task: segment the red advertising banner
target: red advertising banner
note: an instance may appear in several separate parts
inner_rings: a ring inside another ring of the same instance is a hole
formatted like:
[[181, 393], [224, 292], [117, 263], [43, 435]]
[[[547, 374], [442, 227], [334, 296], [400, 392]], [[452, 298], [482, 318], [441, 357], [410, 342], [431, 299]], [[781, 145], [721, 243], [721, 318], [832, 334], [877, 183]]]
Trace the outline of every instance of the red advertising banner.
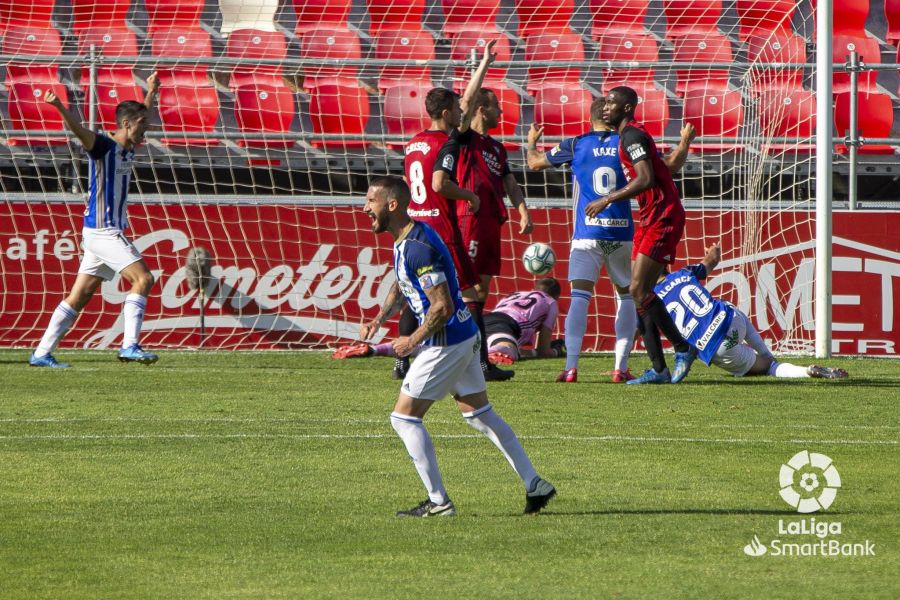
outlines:
[[[198, 347], [201, 304], [185, 278], [184, 258], [190, 248], [203, 245], [214, 256], [213, 277], [204, 307], [207, 334], [203, 347], [229, 349], [321, 348], [354, 340], [361, 320], [375, 315], [392, 282], [390, 237], [374, 235], [360, 207], [233, 204], [132, 205], [129, 209], [132, 228], [128, 233], [157, 279], [147, 307], [141, 343], [151, 348]], [[744, 310], [776, 350], [811, 351], [814, 343], [815, 253], [813, 214], [803, 211], [759, 214], [739, 211], [688, 211], [687, 235], [676, 267], [700, 260], [707, 244], [720, 240], [724, 250], [723, 261], [706, 286]], [[0, 203], [0, 253], [3, 293], [0, 297], [0, 346], [36, 346], [54, 308], [73, 284], [78, 267], [81, 220], [78, 204]], [[900, 212], [838, 212], [833, 217], [833, 351], [838, 354], [896, 355], [900, 344], [896, 298], [900, 293]], [[513, 225], [506, 231], [504, 273], [495, 281], [493, 298], [515, 290], [530, 289], [534, 281], [517, 260], [528, 243], [541, 240], [554, 246], [558, 259], [552, 274], [563, 282], [562, 315], [568, 306], [567, 257], [571, 232], [568, 209], [531, 209], [536, 228], [528, 239], [513, 239]], [[128, 288], [117, 278], [103, 286], [60, 345], [69, 348], [111, 348], [120, 345], [122, 331], [121, 308]], [[614, 342], [612, 287], [602, 274], [583, 347], [587, 350], [611, 350]], [[379, 332], [379, 338], [392, 335], [392, 325]]]

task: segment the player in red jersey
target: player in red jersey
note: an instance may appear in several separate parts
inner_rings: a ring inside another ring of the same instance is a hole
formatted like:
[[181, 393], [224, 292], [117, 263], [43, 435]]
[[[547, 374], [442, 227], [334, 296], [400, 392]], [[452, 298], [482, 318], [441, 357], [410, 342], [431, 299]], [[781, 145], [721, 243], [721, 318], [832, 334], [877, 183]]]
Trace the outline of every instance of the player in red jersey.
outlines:
[[[632, 271], [630, 291], [637, 306], [640, 330], [653, 366], [640, 377], [626, 383], [631, 384], [679, 382], [686, 376], [698, 352], [685, 341], [668, 313], [664, 304], [652, 290], [667, 264], [673, 263], [684, 229], [685, 213], [669, 168], [658, 151], [653, 139], [633, 117], [638, 101], [637, 93], [632, 88], [621, 86], [612, 89], [608, 94], [603, 115], [605, 121], [619, 132], [620, 138], [619, 154], [628, 184], [604, 197], [588, 204], [585, 211], [589, 217], [594, 217], [612, 203], [636, 198], [639, 205], [640, 226], [635, 233], [632, 252]], [[660, 329], [675, 347], [675, 368], [670, 376], [661, 346]]]
[[[443, 178], [457, 181], [462, 189], [473, 192], [480, 198], [480, 207], [476, 212], [469, 206], [457, 203], [457, 213], [462, 237], [480, 279], [479, 302], [482, 308], [486, 301], [492, 277], [500, 274], [501, 262], [501, 229], [509, 217], [502, 197], [506, 194], [519, 213], [519, 234], [529, 234], [534, 227], [521, 190], [509, 168], [506, 150], [500, 142], [488, 135], [488, 131], [497, 126], [502, 112], [496, 95], [491, 90], [481, 89], [475, 99], [475, 110], [470, 130], [452, 134], [445, 147], [448, 156], [453, 157], [448, 165], [442, 164], [436, 167], [444, 173]], [[506, 378], [512, 377], [513, 372], [496, 369], [496, 375], [506, 374]], [[489, 366], [486, 347], [482, 359]]]
[[[485, 46], [482, 59], [462, 97], [450, 90], [443, 88], [434, 88], [426, 95], [425, 106], [431, 120], [429, 128], [413, 137], [405, 148], [405, 173], [412, 197], [408, 213], [412, 218], [429, 224], [448, 246], [458, 275], [460, 291], [481, 332], [484, 345], [487, 349], [482, 314], [483, 304], [478, 303], [479, 278], [464, 245], [457, 219], [457, 204], [463, 204], [473, 212], [479, 211], [479, 198], [474, 192], [462, 189], [451, 179], [444, 177], [440, 167], [453, 167], [456, 157], [450, 156], [444, 147], [451, 133], [468, 131], [475, 111], [474, 99], [478, 93], [488, 67], [494, 60], [493, 48], [496, 42], [492, 41]], [[405, 311], [400, 320], [400, 334], [405, 336], [419, 325], [410, 311]], [[394, 376], [401, 379], [409, 365], [409, 357], [397, 358], [394, 369]], [[489, 380], [497, 379], [497, 368], [485, 363], [485, 377]]]

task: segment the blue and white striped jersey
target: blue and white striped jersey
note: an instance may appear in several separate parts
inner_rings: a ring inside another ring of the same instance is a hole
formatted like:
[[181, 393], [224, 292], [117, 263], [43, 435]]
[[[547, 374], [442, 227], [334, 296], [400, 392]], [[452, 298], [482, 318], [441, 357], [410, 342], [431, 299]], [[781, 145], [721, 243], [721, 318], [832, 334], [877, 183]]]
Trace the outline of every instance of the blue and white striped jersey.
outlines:
[[97, 134], [94, 146], [88, 153], [91, 160], [89, 164], [89, 194], [84, 216], [84, 228], [110, 228], [125, 230], [127, 226], [126, 204], [132, 169], [134, 149], [127, 150], [105, 135]]
[[421, 222], [415, 222], [408, 234], [394, 243], [394, 267], [399, 287], [421, 325], [431, 305], [424, 290], [444, 283], [448, 284], [450, 296], [454, 303], [454, 313], [443, 328], [422, 343], [427, 346], [445, 346], [454, 345], [472, 338], [478, 330], [464, 302], [460, 293], [453, 261], [445, 244], [431, 227]]
[[573, 183], [574, 211], [574, 226], [573, 239], [632, 241], [634, 233], [634, 225], [629, 202], [614, 202], [593, 219], [584, 214], [586, 205], [613, 192], [626, 184], [625, 174], [619, 158], [619, 135], [615, 132], [592, 131], [576, 137], [565, 139], [545, 154], [548, 161], [555, 166], [571, 163]]
[[670, 274], [661, 282], [655, 286], [654, 291], [663, 302], [683, 337], [699, 351], [699, 357], [708, 365], [727, 334], [734, 316], [735, 308], [729, 303], [715, 298], [699, 281], [708, 277], [703, 263], [686, 267]]

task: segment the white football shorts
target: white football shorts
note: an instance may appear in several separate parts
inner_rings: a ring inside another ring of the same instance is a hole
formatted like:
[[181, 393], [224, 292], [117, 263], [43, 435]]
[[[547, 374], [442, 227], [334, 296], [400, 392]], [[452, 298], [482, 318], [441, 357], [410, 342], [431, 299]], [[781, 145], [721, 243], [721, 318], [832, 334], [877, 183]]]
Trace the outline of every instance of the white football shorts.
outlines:
[[596, 283], [604, 264], [611, 282], [620, 287], [628, 287], [631, 280], [631, 264], [632, 242], [628, 241], [619, 242], [606, 240], [576, 239], [571, 242], [568, 279], [572, 281], [580, 279]]
[[[746, 315], [741, 310], [736, 310], [728, 333], [725, 340], [720, 345], [712, 359], [711, 364], [719, 367], [737, 377], [745, 375], [755, 363], [758, 355], [754, 349], [744, 343], [748, 327], [752, 327]], [[725, 347], [736, 339], [737, 343], [729, 348]]]
[[95, 229], [91, 228], [83, 228], [82, 248], [84, 252], [78, 272], [98, 277], [108, 281], [128, 266], [138, 261], [142, 260], [142, 256], [135, 246], [125, 236], [121, 230], [112, 228]]
[[413, 398], [436, 401], [444, 398], [450, 394], [461, 397], [484, 391], [486, 386], [480, 362], [480, 333], [467, 340], [450, 346], [423, 346], [421, 351], [411, 365], [401, 387], [401, 392]]

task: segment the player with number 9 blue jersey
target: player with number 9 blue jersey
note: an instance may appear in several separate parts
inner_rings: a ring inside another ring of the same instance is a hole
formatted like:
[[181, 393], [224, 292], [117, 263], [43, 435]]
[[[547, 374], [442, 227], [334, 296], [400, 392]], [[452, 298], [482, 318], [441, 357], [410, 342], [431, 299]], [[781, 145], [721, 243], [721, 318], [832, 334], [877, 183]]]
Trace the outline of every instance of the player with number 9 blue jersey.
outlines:
[[735, 308], [729, 303], [715, 298], [701, 283], [707, 276], [705, 264], [696, 264], [669, 274], [655, 286], [654, 291], [662, 301], [685, 340], [699, 351], [699, 358], [709, 365], [730, 328], [734, 315]]
[[613, 131], [592, 131], [579, 136], [565, 139], [558, 145], [546, 153], [547, 160], [555, 167], [570, 163], [573, 174], [573, 194], [575, 199], [573, 239], [631, 241], [634, 234], [634, 225], [630, 206], [628, 202], [613, 203], [595, 218], [588, 217], [585, 213], [585, 206], [591, 202], [607, 195], [626, 183], [625, 175], [619, 157], [619, 134]]

